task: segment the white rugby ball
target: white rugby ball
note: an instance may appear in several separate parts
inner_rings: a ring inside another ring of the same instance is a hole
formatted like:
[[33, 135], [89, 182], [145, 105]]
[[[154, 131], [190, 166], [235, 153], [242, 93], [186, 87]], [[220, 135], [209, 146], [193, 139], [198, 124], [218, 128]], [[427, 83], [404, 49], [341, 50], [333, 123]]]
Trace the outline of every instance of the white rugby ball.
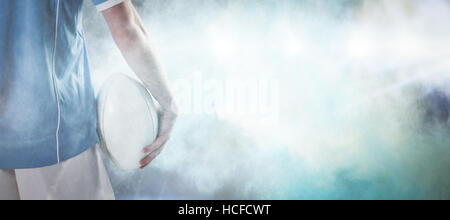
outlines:
[[156, 107], [152, 97], [147, 89], [139, 82], [127, 76], [121, 74], [117, 74], [110, 77], [103, 85], [99, 93], [97, 101], [98, 119], [98, 127], [100, 139], [102, 149], [115, 165], [124, 170], [132, 170], [140, 167], [140, 160], [146, 156], [142, 151], [144, 147], [151, 145], [156, 139], [158, 132], [158, 117]]

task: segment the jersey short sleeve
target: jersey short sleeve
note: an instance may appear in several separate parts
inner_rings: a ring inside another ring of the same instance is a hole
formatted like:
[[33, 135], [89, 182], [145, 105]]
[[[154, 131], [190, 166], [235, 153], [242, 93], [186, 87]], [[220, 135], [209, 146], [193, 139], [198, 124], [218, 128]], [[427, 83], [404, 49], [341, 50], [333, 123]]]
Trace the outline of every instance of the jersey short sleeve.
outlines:
[[126, 0], [91, 0], [94, 4], [98, 10], [99, 11], [103, 11], [119, 4], [125, 1]]

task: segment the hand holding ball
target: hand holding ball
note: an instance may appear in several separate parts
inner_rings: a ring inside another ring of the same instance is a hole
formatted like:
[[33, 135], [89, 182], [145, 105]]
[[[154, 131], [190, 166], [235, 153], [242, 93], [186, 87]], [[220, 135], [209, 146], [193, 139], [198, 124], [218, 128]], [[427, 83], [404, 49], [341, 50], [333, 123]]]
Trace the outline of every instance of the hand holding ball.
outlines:
[[142, 84], [127, 76], [119, 74], [111, 77], [106, 81], [99, 93], [97, 102], [98, 114], [98, 128], [101, 141], [101, 147], [115, 165], [122, 169], [127, 170], [136, 169], [141, 167], [140, 160], [146, 156], [142, 150], [154, 142], [158, 134], [158, 116], [156, 107], [152, 97], [148, 91]]

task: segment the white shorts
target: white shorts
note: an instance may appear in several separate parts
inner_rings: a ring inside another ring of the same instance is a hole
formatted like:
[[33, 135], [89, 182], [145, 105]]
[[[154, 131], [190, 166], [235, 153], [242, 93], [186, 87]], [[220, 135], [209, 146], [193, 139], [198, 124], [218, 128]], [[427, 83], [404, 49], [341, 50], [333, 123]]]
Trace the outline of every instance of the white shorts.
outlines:
[[62, 163], [47, 167], [31, 169], [11, 170], [0, 170], [0, 200], [95, 200], [115, 200], [114, 193], [109, 178], [96, 145], [78, 156]]

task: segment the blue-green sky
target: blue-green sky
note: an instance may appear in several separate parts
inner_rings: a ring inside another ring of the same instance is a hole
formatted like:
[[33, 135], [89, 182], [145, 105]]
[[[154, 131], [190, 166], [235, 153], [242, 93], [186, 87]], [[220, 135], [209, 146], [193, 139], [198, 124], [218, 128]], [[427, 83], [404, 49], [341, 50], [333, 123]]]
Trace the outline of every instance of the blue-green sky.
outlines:
[[[360, 0], [307, 0], [301, 1], [258, 0], [133, 0], [141, 14], [181, 105], [182, 114], [172, 139], [163, 154], [145, 171], [127, 173], [108, 166], [118, 198], [175, 199], [450, 199], [450, 147], [448, 122], [437, 115], [446, 108], [449, 81], [450, 52], [450, 1], [444, 0]], [[108, 75], [118, 72], [131, 73], [115, 48], [100, 15], [87, 2], [86, 6], [85, 23], [94, 82], [97, 89]]]

